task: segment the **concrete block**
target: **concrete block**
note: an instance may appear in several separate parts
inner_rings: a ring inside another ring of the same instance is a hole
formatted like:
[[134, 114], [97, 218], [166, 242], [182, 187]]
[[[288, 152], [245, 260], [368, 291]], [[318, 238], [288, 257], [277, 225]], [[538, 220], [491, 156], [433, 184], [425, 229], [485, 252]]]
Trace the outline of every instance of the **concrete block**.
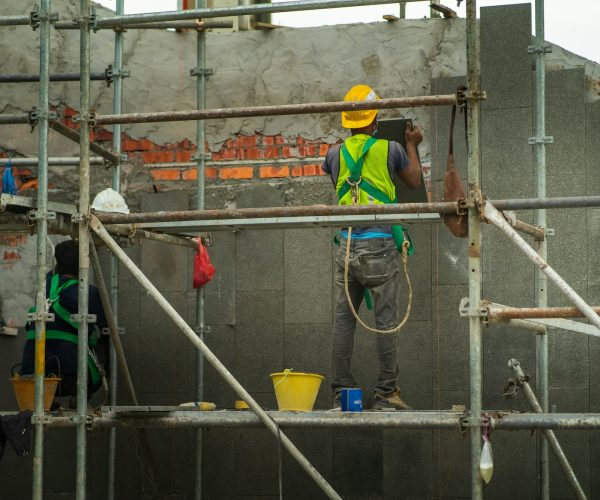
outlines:
[[428, 410], [432, 408], [432, 395], [431, 391], [434, 365], [433, 354], [433, 340], [432, 323], [428, 321], [410, 321], [400, 333], [399, 344], [399, 370], [398, 385], [401, 391], [401, 397], [411, 406], [415, 409]]
[[333, 488], [344, 498], [382, 498], [384, 493], [383, 460], [383, 431], [379, 429], [369, 429], [371, 430], [333, 431]]
[[468, 268], [467, 239], [454, 237], [447, 228], [441, 224], [438, 224], [433, 227], [432, 241], [432, 250], [435, 260], [433, 264], [432, 275], [432, 283], [442, 285], [462, 285], [468, 283]]
[[210, 428], [203, 431], [203, 496], [206, 498], [234, 498], [235, 494], [236, 479], [235, 455], [235, 435], [231, 430], [211, 429]]
[[[332, 433], [328, 430], [322, 430], [314, 428], [308, 429], [289, 429], [285, 431], [287, 435], [325, 479], [331, 484], [333, 477], [333, 446]], [[292, 500], [303, 500], [307, 498], [325, 500], [326, 496], [316, 484], [289, 454], [284, 453], [284, 498]]]
[[[213, 264], [217, 270], [214, 277], [206, 286], [204, 290], [205, 298], [205, 320], [207, 325], [233, 325], [235, 321], [235, 234], [223, 231], [213, 232], [213, 244], [208, 250]], [[195, 289], [192, 293], [194, 303], [196, 299]], [[195, 307], [189, 310], [195, 311]]]
[[448, 432], [434, 432], [433, 447], [434, 493], [439, 498], [470, 498], [471, 487], [470, 486], [470, 444], [468, 436], [464, 437], [460, 433]]
[[236, 296], [236, 308], [237, 316], [236, 339], [235, 343], [237, 372], [240, 382], [250, 391], [267, 392], [273, 389], [268, 375], [283, 368], [283, 298], [280, 292], [269, 292], [265, 291], [245, 292], [237, 291]]
[[487, 91], [488, 99], [481, 104], [484, 109], [531, 106], [532, 99], [532, 55], [528, 54], [528, 46], [532, 45], [531, 28], [531, 6], [525, 4], [517, 5], [486, 7], [481, 9], [480, 31], [481, 49], [481, 81], [482, 89]]
[[383, 453], [384, 495], [385, 499], [428, 498], [433, 498], [433, 484], [431, 480], [433, 472], [433, 464], [431, 459], [433, 451], [432, 431], [425, 431], [409, 430], [405, 431], [383, 430]]
[[332, 267], [331, 250], [332, 246], [331, 231], [327, 229], [284, 230], [284, 318], [286, 323], [324, 323], [330, 320], [332, 301]]
[[585, 155], [586, 175], [586, 195], [594, 195], [600, 192], [600, 169], [597, 167], [600, 162], [600, 101], [586, 104], [586, 111]]
[[549, 364], [550, 368], [549, 379], [549, 385], [554, 389], [579, 389], [583, 390], [589, 387], [591, 382], [589, 370], [591, 365], [589, 356], [590, 340], [589, 336], [561, 330], [550, 330], [548, 339], [549, 343]]
[[487, 109], [482, 113], [481, 122], [481, 140], [482, 188], [486, 196], [490, 199], [517, 198], [534, 196], [535, 180], [534, 174], [533, 147], [527, 143], [533, 127], [531, 107], [515, 108], [516, 104], [511, 104], [510, 109]]
[[[594, 237], [586, 238], [588, 260], [587, 265], [588, 290], [590, 299], [595, 304], [600, 296], [599, 292], [600, 278], [600, 252], [597, 251], [597, 243]], [[600, 210], [596, 209], [586, 209], [586, 225], [587, 235], [595, 235], [600, 234]]]
[[[432, 296], [430, 284], [432, 280], [432, 232], [435, 232], [434, 226], [427, 224], [414, 224], [409, 229], [412, 240], [415, 247], [415, 253], [409, 260], [409, 266], [408, 270], [412, 285], [413, 301], [411, 316], [411, 321], [422, 321], [431, 320], [432, 314]], [[406, 304], [408, 296], [406, 282], [403, 271], [401, 276], [402, 290], [400, 310], [401, 317], [406, 309]]]
[[236, 495], [255, 497], [266, 495], [278, 495], [278, 443], [268, 431], [261, 429], [246, 429], [242, 431], [235, 431], [235, 474], [229, 478], [235, 485]]
[[262, 230], [260, 231], [244, 231], [236, 234], [236, 257], [235, 278], [237, 291], [266, 290], [283, 290], [283, 263], [284, 259], [283, 250], [283, 230]]
[[[449, 144], [449, 135], [451, 115], [451, 106], [437, 106], [432, 109], [432, 119], [434, 126], [435, 138], [431, 137], [432, 148], [432, 180], [443, 180], [446, 168]], [[467, 151], [464, 127], [464, 114], [457, 112], [454, 128], [454, 157], [455, 165], [462, 179], [467, 179]], [[455, 93], [458, 87], [462, 85], [467, 86], [466, 77], [449, 77], [447, 78], [437, 78], [431, 80], [431, 91], [433, 95], [450, 94]]]
[[433, 386], [439, 389], [448, 390], [463, 390], [468, 387], [469, 365], [469, 327], [467, 319], [459, 317], [458, 310], [461, 298], [468, 296], [468, 288], [455, 286], [443, 285], [445, 286], [434, 287], [434, 314], [433, 357], [435, 361]]
[[244, 189], [236, 192], [235, 204], [235, 208], [273, 207], [281, 207], [285, 205], [285, 191], [283, 186], [279, 184], [272, 184], [261, 183], [257, 184], [251, 184], [244, 186]]
[[315, 409], [327, 409], [331, 407], [332, 395], [330, 388], [332, 380], [332, 342], [331, 323], [319, 324], [286, 324], [284, 326], [283, 346], [284, 352], [282, 365], [286, 368], [294, 368], [295, 371], [320, 374], [325, 376], [315, 404]]
[[[590, 407], [589, 411], [595, 413], [600, 412], [600, 385], [595, 383], [591, 383], [589, 389]], [[589, 338], [589, 355], [590, 359], [597, 359], [600, 354], [600, 339], [596, 338]], [[596, 362], [589, 364], [589, 379], [594, 381], [599, 379], [600, 375], [600, 366]]]
[[555, 235], [548, 238], [548, 260], [551, 266], [569, 283], [586, 280], [588, 267], [588, 238], [586, 218], [586, 209], [569, 209], [567, 210], [553, 210], [548, 218], [548, 227], [555, 229]]
[[[224, 325], [211, 325], [211, 333], [204, 336], [207, 345], [211, 350], [234, 376], [237, 376], [235, 358], [235, 332], [234, 328]], [[204, 380], [205, 384], [204, 389], [204, 399], [215, 403], [220, 408], [232, 408], [237, 397], [233, 390], [209, 363], [205, 362]]]
[[546, 78], [546, 102], [552, 105], [546, 105], [547, 115], [546, 134], [554, 137], [554, 143], [546, 147], [547, 171], [547, 176], [562, 176], [566, 171], [580, 176], [585, 174], [585, 147], [586, 123], [582, 118], [585, 114], [585, 106], [586, 94], [584, 69], [582, 67], [574, 69], [547, 71]]

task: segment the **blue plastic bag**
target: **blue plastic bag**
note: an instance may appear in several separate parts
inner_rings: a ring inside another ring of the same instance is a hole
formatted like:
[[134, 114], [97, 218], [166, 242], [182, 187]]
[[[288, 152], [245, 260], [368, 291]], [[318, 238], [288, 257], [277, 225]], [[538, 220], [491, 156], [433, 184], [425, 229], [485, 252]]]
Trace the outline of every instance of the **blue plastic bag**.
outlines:
[[5, 167], [2, 179], [2, 192], [7, 194], [16, 195], [18, 190], [12, 171], [12, 165], [9, 159], [7, 166]]

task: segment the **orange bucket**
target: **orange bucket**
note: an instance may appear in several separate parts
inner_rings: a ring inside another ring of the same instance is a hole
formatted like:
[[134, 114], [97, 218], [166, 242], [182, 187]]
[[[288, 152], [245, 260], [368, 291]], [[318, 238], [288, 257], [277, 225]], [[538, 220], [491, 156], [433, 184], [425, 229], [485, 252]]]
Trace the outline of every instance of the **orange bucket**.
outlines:
[[[12, 384], [20, 411], [21, 410], [34, 410], [34, 400], [35, 378], [23, 377], [16, 373], [12, 378], [9, 379]], [[58, 377], [46, 377], [44, 383], [44, 410], [47, 411], [50, 409], [58, 384], [62, 379]]]

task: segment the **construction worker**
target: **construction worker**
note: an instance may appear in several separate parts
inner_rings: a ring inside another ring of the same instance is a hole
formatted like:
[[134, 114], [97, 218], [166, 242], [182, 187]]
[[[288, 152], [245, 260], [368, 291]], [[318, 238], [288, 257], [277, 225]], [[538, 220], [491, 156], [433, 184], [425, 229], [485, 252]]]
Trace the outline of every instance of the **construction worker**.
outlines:
[[[46, 375], [52, 374], [59, 375], [62, 379], [57, 388], [56, 397], [70, 396], [69, 407], [74, 407], [77, 390], [78, 325], [70, 316], [78, 313], [78, 281], [79, 255], [77, 242], [68, 239], [56, 245], [55, 252], [56, 265], [54, 271], [48, 272], [46, 286], [47, 307], [49, 312], [55, 315], [54, 321], [46, 323], [46, 358], [45, 369]], [[108, 340], [99, 336], [99, 332], [107, 324], [98, 289], [89, 284], [88, 313], [96, 315], [96, 324], [89, 324], [88, 385], [88, 398], [102, 385], [103, 369], [98, 357], [106, 359]], [[33, 374], [35, 367], [35, 323], [30, 322], [26, 325], [27, 339], [24, 347], [20, 372], [23, 376]]]
[[[396, 328], [399, 320], [398, 301], [402, 277], [398, 249], [401, 244], [391, 226], [352, 227], [348, 256], [346, 251], [348, 228], [342, 229], [336, 255], [335, 282], [335, 323], [333, 329], [334, 408], [340, 408], [340, 389], [356, 387], [357, 383], [350, 370], [356, 322], [345, 291], [345, 262], [348, 258], [348, 293], [357, 312], [367, 289], [373, 298], [376, 328], [385, 331]], [[352, 134], [342, 144], [331, 146], [321, 169], [331, 177], [340, 205], [357, 204], [363, 205], [395, 202], [394, 175], [400, 178], [409, 188], [416, 189], [421, 185], [421, 168], [416, 146], [423, 140], [421, 130], [416, 126], [405, 132], [406, 150], [397, 142], [373, 138], [377, 128], [377, 109], [342, 112], [342, 125]], [[396, 380], [398, 375], [398, 332], [390, 333], [377, 333], [377, 351], [379, 359], [379, 374], [373, 397], [373, 409], [406, 410], [412, 409], [401, 399]], [[374, 101], [380, 98], [368, 85], [354, 85], [346, 95], [344, 101]]]

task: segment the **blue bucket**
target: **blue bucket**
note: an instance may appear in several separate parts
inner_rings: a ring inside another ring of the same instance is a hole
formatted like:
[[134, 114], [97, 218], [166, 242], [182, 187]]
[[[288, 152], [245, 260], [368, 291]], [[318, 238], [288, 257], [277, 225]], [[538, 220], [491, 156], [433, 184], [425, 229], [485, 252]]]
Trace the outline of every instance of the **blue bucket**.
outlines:
[[340, 391], [341, 405], [342, 411], [361, 412], [363, 408], [362, 405], [362, 389], [358, 388], [350, 388], [346, 389], [341, 389]]

